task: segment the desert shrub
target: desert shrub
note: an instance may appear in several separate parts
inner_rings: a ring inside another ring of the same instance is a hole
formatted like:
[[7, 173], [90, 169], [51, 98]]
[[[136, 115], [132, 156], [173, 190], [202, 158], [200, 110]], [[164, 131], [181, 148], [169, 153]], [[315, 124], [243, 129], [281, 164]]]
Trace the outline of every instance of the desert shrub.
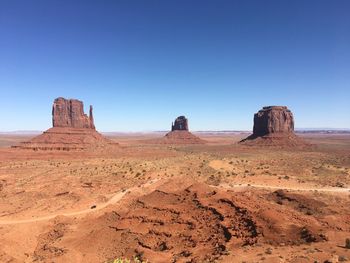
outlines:
[[265, 250], [265, 254], [272, 254], [273, 250], [272, 252], [272, 248], [268, 248]]
[[140, 260], [139, 258], [135, 257], [133, 259], [119, 258], [112, 260], [104, 262], [107, 263], [148, 263], [148, 260], [144, 261], [145, 260]]
[[348, 258], [345, 256], [339, 256], [338, 259], [339, 262], [348, 262]]

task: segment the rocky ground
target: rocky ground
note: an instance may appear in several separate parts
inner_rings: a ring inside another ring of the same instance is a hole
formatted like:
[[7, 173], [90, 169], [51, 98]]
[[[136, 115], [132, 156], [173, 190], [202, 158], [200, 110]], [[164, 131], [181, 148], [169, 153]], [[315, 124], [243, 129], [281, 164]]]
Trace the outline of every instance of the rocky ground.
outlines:
[[[309, 135], [302, 138], [314, 146], [305, 148], [255, 147], [237, 144], [245, 135], [220, 135], [198, 134], [207, 144], [189, 145], [150, 144], [148, 135], [135, 137], [129, 136], [111, 137], [120, 144], [113, 152], [105, 151], [94, 152], [78, 151], [34, 151], [4, 148], [0, 148], [0, 262], [105, 262], [121, 257], [131, 258], [135, 256], [150, 262], [326, 262], [350, 261], [350, 250], [344, 247], [346, 238], [350, 238], [350, 135]], [[16, 142], [16, 138], [5, 137], [0, 145]]]

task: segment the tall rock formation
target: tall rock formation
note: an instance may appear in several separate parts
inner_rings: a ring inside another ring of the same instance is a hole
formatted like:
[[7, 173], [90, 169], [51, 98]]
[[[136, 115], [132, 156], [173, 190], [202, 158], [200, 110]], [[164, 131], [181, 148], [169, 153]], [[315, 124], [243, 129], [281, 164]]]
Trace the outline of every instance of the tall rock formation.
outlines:
[[308, 145], [303, 140], [294, 134], [294, 118], [292, 112], [285, 106], [265, 106], [254, 115], [254, 119], [253, 134], [244, 139], [240, 143], [247, 145], [268, 146], [299, 146]]
[[187, 131], [189, 130], [188, 125], [188, 119], [184, 116], [180, 116], [176, 118], [174, 123], [172, 123], [172, 126], [171, 131], [179, 130], [183, 130]]
[[88, 117], [84, 112], [83, 102], [75, 99], [66, 99], [61, 97], [54, 100], [52, 111], [52, 121], [53, 127], [49, 129], [42, 134], [34, 138], [27, 142], [23, 142], [19, 145], [13, 147], [16, 148], [38, 150], [64, 150], [68, 151], [73, 150], [90, 150], [95, 151], [98, 149], [106, 149], [106, 146], [114, 146], [118, 144], [105, 138], [99, 133], [95, 129], [92, 106], [90, 106], [89, 115]]
[[90, 104], [89, 113], [90, 127], [93, 129], [95, 129], [93, 114], [93, 106], [91, 105]]
[[80, 128], [84, 128], [95, 129], [92, 113], [92, 106], [90, 106], [90, 113], [89, 117], [84, 113], [84, 109], [83, 102], [75, 99], [66, 99], [61, 97], [54, 100], [52, 112], [52, 117], [53, 127], [63, 127]]

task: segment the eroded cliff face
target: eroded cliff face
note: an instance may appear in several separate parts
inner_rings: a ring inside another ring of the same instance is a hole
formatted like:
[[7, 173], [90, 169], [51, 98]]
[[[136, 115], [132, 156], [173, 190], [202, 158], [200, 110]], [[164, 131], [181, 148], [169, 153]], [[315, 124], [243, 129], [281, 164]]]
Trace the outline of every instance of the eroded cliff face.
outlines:
[[253, 135], [257, 137], [266, 135], [274, 133], [294, 133], [294, 120], [292, 112], [288, 108], [284, 106], [268, 106], [263, 108], [263, 109], [258, 111], [254, 116], [254, 120]]
[[90, 106], [89, 117], [84, 113], [83, 102], [75, 99], [70, 99], [68, 100], [61, 97], [54, 100], [52, 111], [52, 117], [53, 127], [28, 141], [20, 143], [19, 145], [14, 145], [13, 148], [39, 150], [50, 150], [79, 151], [84, 150], [94, 152], [102, 150], [103, 151], [110, 150], [114, 151], [118, 144], [104, 137], [99, 133], [95, 129], [92, 106]]
[[92, 106], [90, 106], [90, 114], [88, 117], [84, 112], [83, 102], [75, 99], [66, 99], [61, 97], [55, 99], [53, 105], [52, 113], [52, 117], [53, 127], [63, 127], [78, 128], [82, 128], [95, 129], [92, 110]]
[[172, 125], [172, 129], [171, 129], [172, 131], [181, 130], [187, 131], [189, 130], [188, 125], [188, 119], [184, 116], [180, 116], [176, 118], [174, 123]]
[[267, 146], [282, 147], [307, 147], [312, 146], [294, 133], [294, 118], [292, 112], [285, 106], [267, 106], [258, 111], [254, 116], [254, 121], [253, 134], [242, 140], [240, 143], [249, 146], [254, 146], [263, 147]]

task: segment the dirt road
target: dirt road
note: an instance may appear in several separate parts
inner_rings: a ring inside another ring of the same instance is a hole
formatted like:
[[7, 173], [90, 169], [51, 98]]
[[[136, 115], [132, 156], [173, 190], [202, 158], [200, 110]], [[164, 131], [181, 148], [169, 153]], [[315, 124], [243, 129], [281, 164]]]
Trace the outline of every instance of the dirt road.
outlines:
[[[6, 220], [0, 220], [0, 225], [10, 225], [17, 224], [32, 223], [49, 220], [54, 218], [57, 216], [76, 216], [90, 213], [98, 211], [103, 209], [107, 207], [108, 205], [117, 203], [124, 197], [126, 193], [129, 193], [140, 187], [133, 187], [123, 191], [119, 191], [112, 196], [107, 202], [100, 204], [96, 205], [93, 209], [91, 208], [86, 209], [78, 211], [75, 211], [67, 213], [58, 213], [36, 218], [17, 220], [10, 219]], [[295, 188], [279, 186], [271, 186], [255, 184], [240, 184], [232, 185], [226, 184], [222, 184], [219, 186], [227, 189], [232, 188], [255, 188], [275, 190], [282, 189], [282, 190], [301, 191], [312, 191], [334, 193], [350, 193], [350, 188], [299, 188], [301, 187]], [[142, 187], [146, 187], [152, 185], [159, 180], [153, 180], [141, 186]]]
[[77, 216], [94, 212], [101, 210], [105, 208], [109, 205], [114, 204], [120, 201], [125, 195], [126, 194], [140, 188], [147, 187], [157, 182], [159, 180], [153, 180], [144, 184], [139, 187], [134, 187], [116, 192], [107, 202], [96, 205], [94, 208], [89, 208], [77, 211], [75, 211], [67, 213], [58, 213], [40, 217], [26, 219], [16, 220], [12, 219], [4, 220], [0, 220], [0, 225], [9, 225], [18, 224], [31, 223], [50, 220], [58, 216]]

